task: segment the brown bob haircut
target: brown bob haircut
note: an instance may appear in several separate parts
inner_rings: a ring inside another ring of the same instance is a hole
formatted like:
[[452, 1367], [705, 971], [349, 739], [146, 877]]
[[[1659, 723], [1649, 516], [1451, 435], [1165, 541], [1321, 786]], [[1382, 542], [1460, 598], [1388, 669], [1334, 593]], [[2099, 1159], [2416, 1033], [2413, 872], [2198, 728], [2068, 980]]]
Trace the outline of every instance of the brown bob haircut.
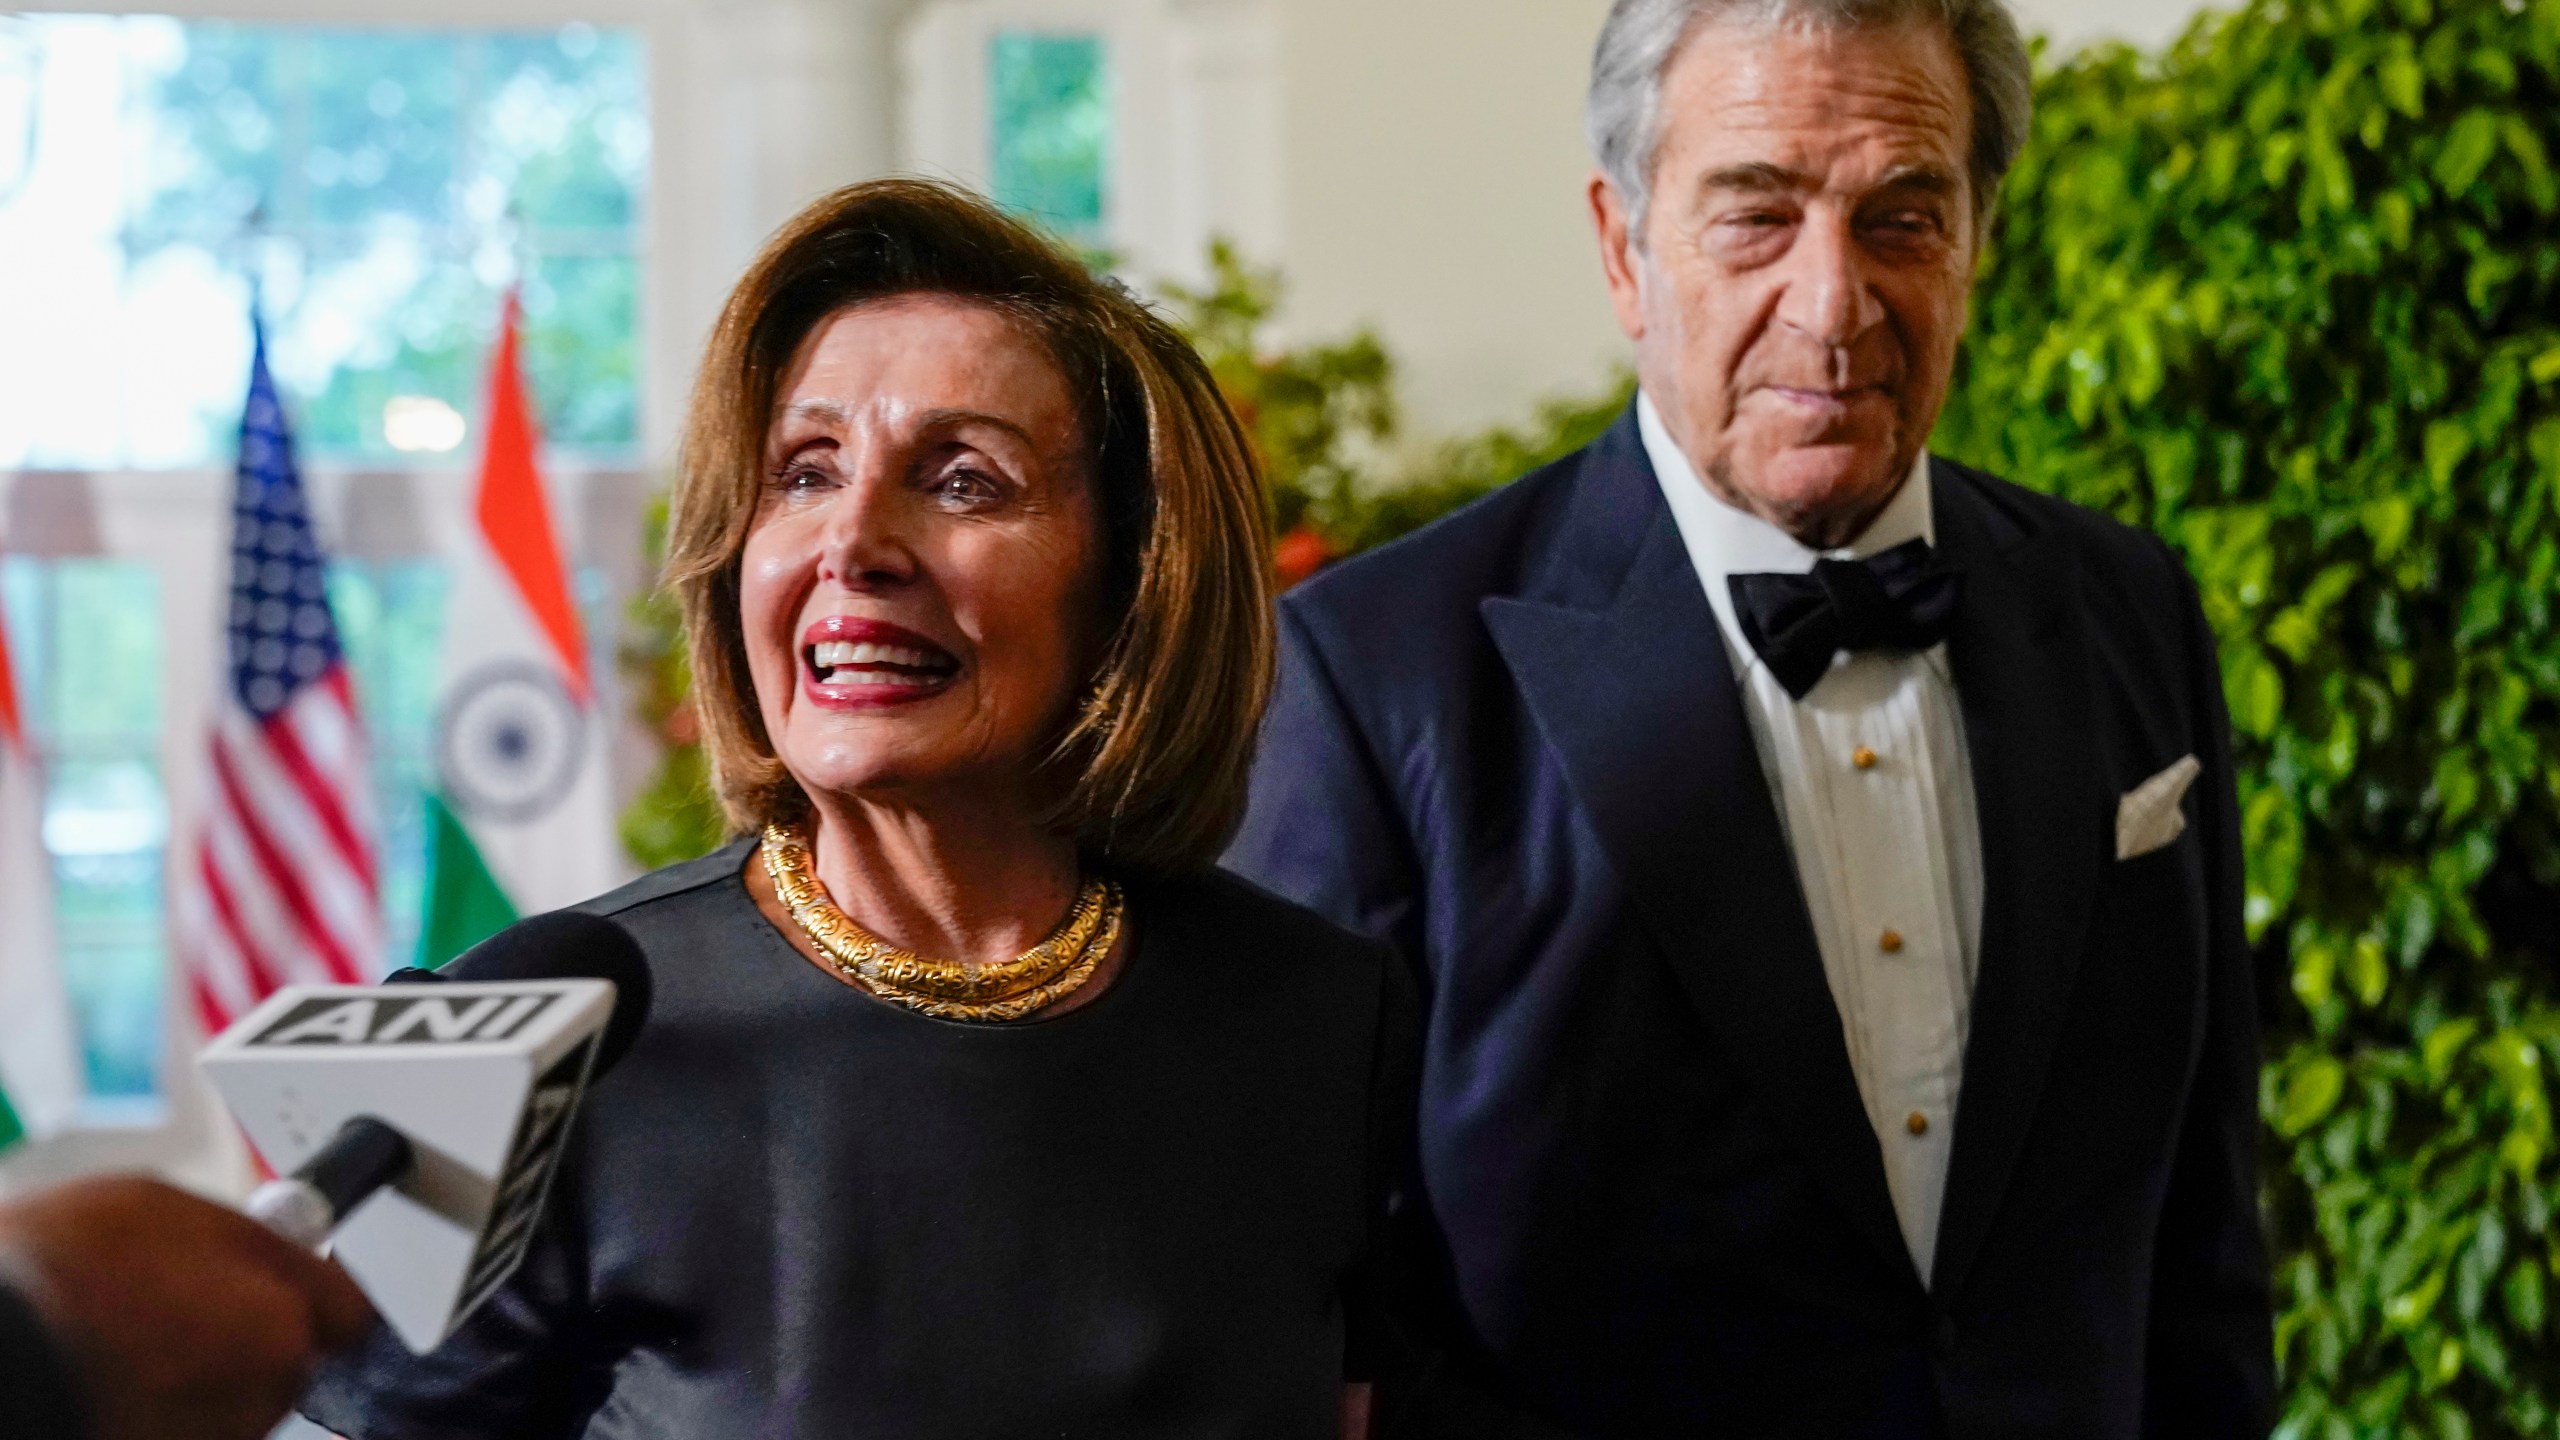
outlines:
[[667, 580], [680, 601], [712, 783], [734, 834], [805, 814], [808, 800], [774, 753], [752, 685], [739, 602], [742, 551], [758, 509], [778, 389], [803, 344], [824, 319], [848, 307], [916, 293], [944, 295], [999, 311], [1046, 344], [1075, 395], [1106, 537], [1104, 641], [1082, 703], [1047, 761], [1057, 795], [1050, 821], [1106, 863], [1160, 873], [1210, 865], [1242, 819], [1248, 766], [1274, 663], [1269, 529], [1257, 460], [1246, 435], [1188, 341], [1115, 282], [1098, 277], [1062, 248], [968, 192], [935, 182], [894, 178], [849, 186], [814, 202], [773, 236], [732, 292], [712, 335], [693, 394], [671, 508]]

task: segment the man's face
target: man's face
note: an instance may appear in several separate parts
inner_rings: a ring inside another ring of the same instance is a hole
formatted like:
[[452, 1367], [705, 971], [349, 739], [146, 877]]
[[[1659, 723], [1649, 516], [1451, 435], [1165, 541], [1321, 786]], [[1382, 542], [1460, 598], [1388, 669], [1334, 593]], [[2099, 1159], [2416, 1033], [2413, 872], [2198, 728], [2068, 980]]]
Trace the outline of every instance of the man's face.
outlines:
[[1651, 201], [1639, 234], [1624, 200], [1602, 176], [1590, 191], [1615, 311], [1636, 346], [1638, 375], [1680, 447], [1719, 496], [1822, 549], [1853, 541], [1898, 489], [1934, 425], [1963, 327], [1977, 246], [1966, 160], [1971, 140], [1968, 83], [1950, 38], [1934, 28], [1832, 29], [1737, 22], [1708, 24], [1689, 39], [1663, 77]]

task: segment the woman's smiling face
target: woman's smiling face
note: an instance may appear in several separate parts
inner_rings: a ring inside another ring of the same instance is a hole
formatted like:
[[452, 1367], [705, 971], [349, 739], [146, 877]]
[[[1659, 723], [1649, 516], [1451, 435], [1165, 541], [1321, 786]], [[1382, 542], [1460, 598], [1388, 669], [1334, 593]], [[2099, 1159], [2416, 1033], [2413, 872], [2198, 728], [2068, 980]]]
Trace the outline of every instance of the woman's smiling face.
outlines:
[[1000, 310], [930, 293], [852, 305], [814, 326], [780, 385], [768, 435], [763, 493], [741, 560], [740, 611], [759, 708], [777, 757], [808, 792], [894, 801], [942, 788], [1031, 790], [1033, 775], [1064, 722], [1096, 654], [1104, 566], [1099, 498], [1069, 383], [1043, 342]]

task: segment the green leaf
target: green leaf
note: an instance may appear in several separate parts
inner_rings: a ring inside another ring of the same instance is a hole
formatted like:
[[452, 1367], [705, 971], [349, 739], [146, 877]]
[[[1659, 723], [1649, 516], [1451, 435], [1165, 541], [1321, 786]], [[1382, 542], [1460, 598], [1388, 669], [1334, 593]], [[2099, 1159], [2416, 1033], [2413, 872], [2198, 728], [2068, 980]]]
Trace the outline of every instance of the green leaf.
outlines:
[[2535, 196], [2537, 209], [2551, 209], [2553, 175], [2547, 147], [2540, 134], [2519, 117], [2509, 116], [2501, 124], [2501, 136], [2507, 149], [2517, 160], [2524, 173], [2529, 194]]
[[2388, 52], [2377, 69], [2377, 76], [2386, 100], [2396, 109], [2413, 119], [2423, 116], [2423, 72], [2404, 37], [2394, 37], [2399, 43]]
[[2407, 537], [2415, 515], [2415, 507], [2405, 496], [2389, 495], [2367, 502], [2359, 511], [2359, 521], [2373, 541], [2376, 558], [2387, 561], [2395, 554]]
[[[2390, 1297], [2383, 1306], [2383, 1319], [2395, 1329], [2405, 1330], [2413, 1328], [2430, 1315], [2441, 1296], [2446, 1282], [2446, 1273], [2441, 1267], [2430, 1271], [2414, 1286]], [[2458, 1353], [2451, 1362], [2458, 1369]]]
[[2288, 1136], [2298, 1135], [2327, 1116], [2334, 1108], [2343, 1092], [2346, 1078], [2344, 1066], [2331, 1056], [2315, 1056], [2298, 1065], [2286, 1081], [2276, 1123], [2279, 1132]]
[[2537, 472], [2553, 484], [2554, 499], [2560, 499], [2560, 419], [2545, 419], [2535, 423], [2528, 433], [2526, 448]]
[[2542, 1268], [2530, 1258], [2509, 1266], [2501, 1289], [2502, 1299], [2511, 1320], [2529, 1336], [2541, 1330], [2545, 1321], [2545, 1285]]
[[2407, 250], [2414, 234], [2415, 208], [2408, 196], [2398, 189], [2383, 191], [2376, 199], [2375, 217], [2383, 235], [2393, 250]]
[[2253, 646], [2243, 648], [2232, 662], [2224, 677], [2234, 725], [2245, 734], [2262, 738], [2272, 734], [2281, 718], [2284, 695], [2283, 679], [2264, 652]]
[[2429, 1032], [2422, 1043], [2421, 1052], [2424, 1067], [2435, 1083], [2441, 1085], [2450, 1074], [2454, 1060], [2479, 1029], [2479, 1020], [2466, 1016], [2444, 1022]]
[[2318, 1009], [2331, 999], [2339, 952], [2335, 946], [2317, 941], [2309, 941], [2295, 946], [2291, 978], [2291, 988], [2306, 1008]]
[[2498, 118], [2489, 111], [2475, 108], [2465, 112], [2455, 123], [2438, 154], [2433, 168], [2435, 176], [2446, 192], [2456, 194], [2468, 191], [2478, 179], [2497, 149], [2500, 133]]
[[2430, 478], [2439, 491], [2450, 487], [2455, 469], [2470, 452], [2474, 444], [2474, 438], [2469, 426], [2453, 420], [2439, 420], [2429, 424], [2424, 433], [2425, 464]]
[[2379, 1003], [2387, 987], [2389, 975], [2387, 960], [2383, 947], [2371, 938], [2360, 938], [2349, 948], [2346, 969], [2348, 982], [2359, 1001], [2369, 1008]]

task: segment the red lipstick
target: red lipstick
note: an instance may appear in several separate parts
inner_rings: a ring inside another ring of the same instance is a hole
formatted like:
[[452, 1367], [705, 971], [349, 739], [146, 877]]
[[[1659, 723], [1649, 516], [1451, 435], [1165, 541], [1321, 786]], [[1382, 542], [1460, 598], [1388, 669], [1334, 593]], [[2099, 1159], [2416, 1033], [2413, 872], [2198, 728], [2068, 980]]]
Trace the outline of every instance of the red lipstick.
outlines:
[[868, 710], [892, 707], [927, 699], [949, 688], [961, 674], [961, 661], [945, 647], [914, 630], [883, 621], [844, 616], [828, 616], [806, 627], [800, 645], [803, 691], [811, 703], [827, 709]]

